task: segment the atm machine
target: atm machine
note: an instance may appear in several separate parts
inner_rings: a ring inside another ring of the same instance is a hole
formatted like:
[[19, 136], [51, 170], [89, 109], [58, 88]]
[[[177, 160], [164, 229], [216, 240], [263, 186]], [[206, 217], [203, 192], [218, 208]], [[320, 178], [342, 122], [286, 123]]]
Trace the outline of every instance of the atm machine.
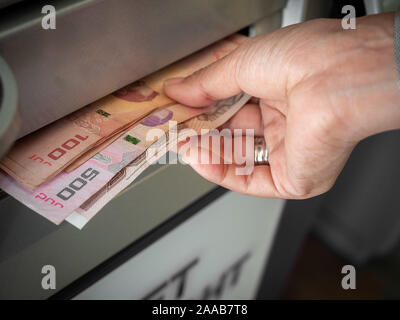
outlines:
[[[278, 297], [304, 234], [308, 228], [313, 210], [304, 204], [290, 210], [283, 200], [254, 198], [233, 193], [204, 180], [189, 167], [182, 165], [157, 165], [147, 170], [134, 185], [127, 188], [91, 220], [81, 231], [66, 223], [55, 226], [3, 192], [0, 196], [0, 299], [205, 299], [218, 298], [241, 299]], [[176, 0], [68, 0], [48, 1], [0, 0], [0, 155], [5, 153], [14, 141], [140, 78], [231, 34], [239, 31], [251, 36], [274, 30], [284, 25], [301, 21], [327, 8], [318, 1], [286, 0], [218, 0], [198, 1]], [[51, 3], [56, 9], [56, 29], [45, 30], [41, 27], [42, 7]], [[42, 283], [47, 266], [54, 268], [56, 276], [55, 288], [45, 288]]]

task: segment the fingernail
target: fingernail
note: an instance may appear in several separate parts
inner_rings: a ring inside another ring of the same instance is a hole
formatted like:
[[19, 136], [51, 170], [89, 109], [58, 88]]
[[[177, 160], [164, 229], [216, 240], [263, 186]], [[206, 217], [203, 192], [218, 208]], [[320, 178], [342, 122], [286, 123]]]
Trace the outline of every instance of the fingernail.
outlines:
[[176, 77], [178, 78], [173, 78], [165, 80], [164, 85], [167, 86], [181, 83], [184, 79], [183, 77]]

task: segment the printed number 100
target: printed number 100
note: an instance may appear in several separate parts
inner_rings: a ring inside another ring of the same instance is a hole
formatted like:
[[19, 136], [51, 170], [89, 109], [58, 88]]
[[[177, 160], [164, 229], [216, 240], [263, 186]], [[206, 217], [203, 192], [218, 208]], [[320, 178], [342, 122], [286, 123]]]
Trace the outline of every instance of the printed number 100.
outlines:
[[64, 142], [61, 146], [56, 148], [48, 154], [48, 157], [54, 160], [57, 160], [64, 155], [67, 151], [72, 149], [76, 147], [76, 146], [80, 144], [80, 142], [86, 140], [89, 136], [83, 137], [79, 135], [75, 135], [75, 138], [77, 138], [77, 139], [71, 138]]

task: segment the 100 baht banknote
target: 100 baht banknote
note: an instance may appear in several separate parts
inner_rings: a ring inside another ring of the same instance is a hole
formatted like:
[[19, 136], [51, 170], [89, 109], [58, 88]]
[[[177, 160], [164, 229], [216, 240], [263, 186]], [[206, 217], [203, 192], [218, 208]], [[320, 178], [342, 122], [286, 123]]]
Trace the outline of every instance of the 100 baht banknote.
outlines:
[[83, 154], [92, 148], [97, 146], [112, 136], [126, 129], [136, 120], [155, 109], [168, 106], [175, 103], [163, 93], [163, 82], [170, 77], [186, 76], [224, 56], [235, 49], [246, 37], [235, 35], [210, 46], [139, 81], [133, 83], [101, 99], [78, 111], [18, 140], [14, 146], [0, 162], [0, 168], [20, 183], [32, 190], [40, 186], [54, 177]]
[[139, 156], [154, 142], [146, 139], [148, 132], [155, 130], [168, 131], [170, 120], [180, 123], [207, 111], [210, 108], [192, 108], [179, 104], [175, 104], [163, 109], [157, 110], [129, 130], [122, 136], [72, 172], [62, 172], [52, 179], [34, 190], [30, 190], [0, 170], [0, 188], [33, 210], [56, 224], [61, 223], [73, 210], [77, 208], [109, 181], [123, 168]]

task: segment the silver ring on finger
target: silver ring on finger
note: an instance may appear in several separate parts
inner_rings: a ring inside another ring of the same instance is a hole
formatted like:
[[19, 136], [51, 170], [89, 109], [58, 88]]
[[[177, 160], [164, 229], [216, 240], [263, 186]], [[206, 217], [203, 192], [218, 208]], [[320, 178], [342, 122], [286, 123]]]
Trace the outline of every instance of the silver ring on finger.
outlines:
[[265, 165], [269, 165], [268, 157], [269, 155], [264, 137], [255, 137], [254, 140], [254, 165], [258, 166]]

